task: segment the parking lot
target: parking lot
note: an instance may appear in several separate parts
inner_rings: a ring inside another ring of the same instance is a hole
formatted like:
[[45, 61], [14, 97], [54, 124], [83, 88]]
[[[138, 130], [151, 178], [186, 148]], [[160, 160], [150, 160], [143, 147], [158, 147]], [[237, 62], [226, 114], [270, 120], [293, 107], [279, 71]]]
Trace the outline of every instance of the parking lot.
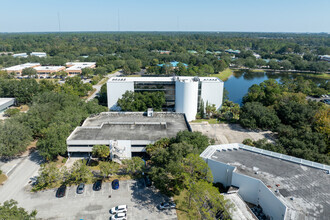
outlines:
[[93, 191], [92, 185], [86, 185], [85, 190], [83, 194], [77, 194], [76, 192], [77, 186], [67, 187], [66, 194], [63, 198], [55, 198], [56, 189], [43, 191], [35, 193], [30, 193], [28, 187], [21, 194], [20, 192], [19, 198], [15, 198], [19, 203], [19, 205], [29, 210], [37, 209], [38, 213], [37, 217], [44, 219], [109, 219], [111, 215], [108, 211], [113, 207], [119, 205], [128, 205], [127, 219], [177, 219], [175, 210], [168, 210], [160, 211], [155, 207], [161, 202], [169, 200], [167, 198], [159, 193], [152, 187], [145, 187], [144, 181], [126, 180], [128, 181], [120, 181], [120, 188], [114, 191], [111, 187], [111, 183], [103, 183], [101, 191]]

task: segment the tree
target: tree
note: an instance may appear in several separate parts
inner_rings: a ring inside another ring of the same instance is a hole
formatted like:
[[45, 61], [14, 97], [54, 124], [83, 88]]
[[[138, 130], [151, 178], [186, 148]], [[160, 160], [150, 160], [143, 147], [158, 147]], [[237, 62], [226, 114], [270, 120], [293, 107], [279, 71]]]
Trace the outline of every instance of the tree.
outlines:
[[145, 161], [141, 160], [143, 159], [139, 157], [133, 157], [130, 159], [126, 159], [121, 162], [125, 165], [124, 166], [125, 171], [131, 175], [137, 174], [142, 172], [145, 166]]
[[219, 118], [223, 120], [229, 121], [230, 122], [232, 120], [238, 120], [239, 118], [240, 112], [240, 108], [239, 104], [233, 102], [228, 100], [225, 100], [219, 111]]
[[106, 106], [107, 106], [107, 84], [105, 84], [107, 83], [103, 84], [100, 91], [98, 96], [97, 97], [97, 98], [99, 105]]
[[9, 119], [5, 121], [0, 121], [0, 156], [5, 157], [11, 157], [16, 155], [25, 151], [27, 146], [32, 140], [32, 133], [30, 128], [26, 126], [21, 124], [18, 121]]
[[244, 65], [249, 68], [254, 68], [256, 65], [256, 59], [253, 57], [249, 57], [245, 59], [245, 64]]
[[264, 129], [275, 129], [280, 122], [280, 121], [275, 112], [275, 111], [262, 105], [261, 103], [257, 102], [248, 102], [242, 107], [240, 117], [240, 122], [242, 126], [249, 128], [255, 129], [259, 128]]
[[109, 156], [110, 152], [110, 148], [108, 146], [104, 145], [94, 145], [92, 150], [92, 154], [96, 157], [105, 158]]
[[216, 112], [216, 108], [215, 104], [209, 104], [207, 100], [206, 104], [205, 111], [207, 115], [208, 118], [209, 116], [209, 118], [213, 116]]
[[71, 125], [63, 122], [54, 122], [56, 123], [52, 123], [49, 127], [45, 128], [43, 128], [41, 132], [43, 133], [42, 139], [38, 140], [37, 147], [41, 156], [42, 156], [47, 160], [51, 160], [55, 158], [59, 155], [65, 153], [67, 149], [66, 140], [72, 129]]
[[214, 144], [214, 140], [210, 140], [207, 136], [204, 135], [200, 132], [193, 132], [185, 131], [181, 131], [179, 132], [178, 132], [176, 137], [175, 140], [176, 143], [184, 142], [191, 145], [195, 148], [199, 150], [198, 151], [199, 154], [203, 152], [209, 145]]
[[188, 185], [193, 182], [195, 182], [201, 179], [206, 181], [211, 182], [213, 181], [213, 177], [210, 169], [207, 163], [197, 154], [188, 154], [184, 159], [183, 157], [182, 166], [181, 164], [184, 173], [183, 175], [185, 179], [185, 184]]
[[164, 92], [141, 92], [143, 93], [137, 92], [128, 91], [123, 94], [122, 99], [118, 99], [117, 103], [119, 107], [120, 107], [122, 111], [147, 111], [148, 108], [153, 108], [155, 112], [156, 111], [161, 111], [163, 106], [165, 103], [165, 96]]
[[117, 173], [119, 169], [119, 164], [118, 164], [114, 162], [107, 162], [101, 161], [99, 164], [101, 175], [103, 175], [105, 179], [106, 178], [110, 175], [113, 175]]
[[30, 213], [28, 212], [23, 208], [18, 207], [17, 205], [18, 203], [14, 200], [10, 199], [12, 200], [6, 201], [5, 201], [3, 205], [0, 205], [0, 219], [9, 220], [19, 220], [23, 219], [26, 220], [31, 220], [36, 219], [37, 211], [35, 210]]
[[10, 117], [15, 115], [19, 114], [20, 110], [16, 108], [10, 108], [8, 109], [4, 112], [6, 116]]
[[27, 75], [31, 77], [34, 76], [38, 75], [37, 74], [37, 71], [35, 69], [31, 68], [26, 68], [22, 70], [22, 74], [23, 76]]
[[288, 70], [293, 69], [293, 66], [291, 62], [287, 60], [284, 60], [280, 63], [284, 70]]
[[90, 76], [94, 75], [94, 70], [90, 68], [83, 68], [82, 71], [82, 75], [86, 77], [90, 77]]
[[76, 161], [73, 165], [68, 181], [71, 183], [77, 184], [82, 183], [86, 183], [90, 181], [92, 179], [93, 175], [90, 169], [86, 164], [81, 161]]
[[205, 110], [204, 103], [203, 99], [201, 99], [199, 105], [198, 113], [199, 113], [200, 118], [203, 118], [201, 119], [205, 118]]
[[64, 71], [60, 71], [56, 73], [55, 74], [55, 75], [60, 77], [63, 78], [67, 76], [68, 74], [68, 73]]
[[[103, 67], [97, 67], [95, 70], [95, 74], [102, 76], [105, 76], [107, 73], [107, 68]], [[113, 71], [112, 69], [111, 71]]]
[[269, 66], [271, 70], [272, 69], [276, 70], [280, 69], [280, 66], [277, 60], [273, 59], [272, 58], [269, 62]]
[[39, 190], [43, 189], [56, 187], [57, 185], [63, 181], [64, 174], [66, 170], [64, 169], [60, 170], [55, 162], [50, 162], [52, 163], [46, 163], [42, 164], [39, 170], [39, 175], [37, 178], [36, 184], [34, 185], [33, 190]]
[[187, 189], [186, 203], [188, 214], [191, 218], [203, 219], [207, 219], [211, 220], [216, 218], [214, 217], [220, 212], [222, 213], [223, 219], [229, 219], [230, 217], [228, 210], [230, 209], [231, 205], [228, 201], [224, 199], [223, 195], [220, 194], [219, 190], [210, 183], [204, 180], [198, 180], [200, 181], [190, 183]]

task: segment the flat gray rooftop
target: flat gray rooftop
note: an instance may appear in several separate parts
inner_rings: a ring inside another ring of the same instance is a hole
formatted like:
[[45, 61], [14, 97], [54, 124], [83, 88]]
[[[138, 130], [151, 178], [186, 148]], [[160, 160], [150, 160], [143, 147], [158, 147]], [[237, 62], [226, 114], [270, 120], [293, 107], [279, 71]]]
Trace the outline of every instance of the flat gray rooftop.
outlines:
[[0, 98], [0, 105], [7, 104], [5, 103], [10, 102], [16, 99], [14, 98]]
[[[274, 192], [278, 188], [280, 193], [286, 201], [293, 209], [298, 208], [305, 211], [299, 213], [301, 217], [314, 219], [329, 219], [330, 213], [330, 175], [323, 170], [309, 167], [256, 153], [240, 149], [239, 150], [215, 151], [211, 157], [214, 160], [237, 167], [236, 172], [259, 179]], [[258, 174], [256, 174], [256, 169], [258, 169]], [[277, 188], [276, 184], [280, 184]], [[294, 197], [294, 200], [289, 199]], [[300, 219], [299, 217], [294, 219]]]
[[98, 115], [87, 118], [81, 127], [77, 127], [67, 140], [141, 140], [156, 141], [159, 139], [166, 137], [175, 137], [178, 131], [188, 130], [188, 125], [183, 114], [177, 113], [160, 113], [154, 112], [152, 117], [146, 117], [143, 112], [129, 113], [109, 112], [105, 112]]

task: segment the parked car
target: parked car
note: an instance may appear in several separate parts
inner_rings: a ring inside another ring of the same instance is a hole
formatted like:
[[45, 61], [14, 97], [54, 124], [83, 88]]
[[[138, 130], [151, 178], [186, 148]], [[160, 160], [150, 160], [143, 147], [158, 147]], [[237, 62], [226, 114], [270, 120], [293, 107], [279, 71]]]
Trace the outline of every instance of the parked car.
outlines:
[[120, 180], [116, 179], [112, 181], [112, 189], [118, 189], [119, 187], [119, 181]]
[[56, 193], [56, 197], [60, 198], [65, 196], [66, 192], [66, 185], [61, 185], [58, 189]]
[[82, 194], [84, 192], [85, 184], [84, 183], [80, 183], [77, 188], [77, 192], [78, 194]]
[[118, 213], [110, 217], [112, 218], [109, 219], [114, 220], [126, 220], [127, 218], [126, 217], [126, 213], [122, 212], [124, 213]]
[[158, 205], [158, 208], [161, 210], [170, 209], [174, 209], [176, 208], [176, 204], [172, 202], [162, 202], [162, 203]]
[[144, 175], [144, 178], [145, 184], [148, 188], [149, 187], [153, 184], [152, 183], [148, 175]]
[[120, 206], [113, 207], [110, 211], [111, 214], [113, 214], [127, 212], [127, 205], [118, 205]]
[[102, 180], [97, 180], [93, 185], [93, 190], [97, 191], [101, 190], [102, 186]]

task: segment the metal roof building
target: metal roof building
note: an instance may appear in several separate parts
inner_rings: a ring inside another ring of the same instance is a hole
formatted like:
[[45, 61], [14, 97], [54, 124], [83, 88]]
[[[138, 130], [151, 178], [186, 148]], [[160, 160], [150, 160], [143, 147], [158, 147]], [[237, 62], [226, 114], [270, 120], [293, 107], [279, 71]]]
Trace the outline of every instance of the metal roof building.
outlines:
[[214, 178], [214, 182], [219, 182], [228, 187], [234, 188], [241, 198], [248, 203], [261, 206], [261, 209], [257, 207], [252, 208], [259, 219], [293, 219], [297, 220], [306, 219], [329, 219], [330, 213], [330, 176], [329, 174], [330, 166], [309, 161], [241, 144], [210, 145], [200, 156], [206, 161], [210, 168]]
[[0, 98], [0, 112], [3, 112], [4, 111], [11, 106], [15, 104], [15, 98]]

